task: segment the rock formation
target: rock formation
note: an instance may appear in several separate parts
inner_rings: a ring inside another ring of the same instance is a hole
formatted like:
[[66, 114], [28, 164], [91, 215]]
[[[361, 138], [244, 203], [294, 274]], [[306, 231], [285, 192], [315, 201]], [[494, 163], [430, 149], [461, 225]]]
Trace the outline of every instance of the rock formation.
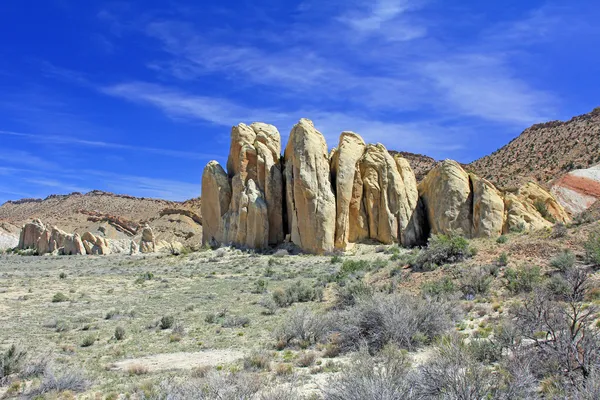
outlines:
[[[24, 225], [21, 231], [21, 242], [17, 248], [22, 249], [33, 249], [40, 255], [48, 254], [61, 255], [85, 255], [138, 254], [138, 246], [133, 239], [108, 239], [102, 236], [100, 231], [98, 235], [86, 231], [81, 237], [78, 233], [69, 234], [54, 226], [47, 227], [38, 219]], [[178, 254], [182, 252], [184, 246], [178, 241], [169, 242], [162, 240], [157, 240], [151, 226], [145, 225], [139, 238], [140, 244], [139, 248], [142, 253], [167, 252]]]
[[283, 184], [280, 157], [281, 147], [280, 134], [274, 126], [262, 123], [255, 123], [249, 126], [241, 124], [232, 128], [230, 152], [227, 163], [227, 174], [216, 161], [211, 161], [206, 167], [203, 173], [202, 184], [203, 200], [201, 205], [204, 224], [203, 243], [230, 243], [247, 248], [265, 248], [270, 244], [280, 243], [284, 239], [283, 221]]
[[328, 151], [325, 139], [321, 133], [315, 129], [312, 121], [303, 118], [292, 130], [284, 153], [288, 228], [291, 235], [291, 241], [307, 252], [319, 254], [332, 251], [334, 246], [336, 207], [335, 199], [331, 184]]
[[279, 154], [281, 147], [278, 131], [270, 125], [255, 123], [249, 126], [241, 124], [232, 129], [230, 150], [226, 171], [215, 161], [210, 161], [203, 171], [202, 192], [203, 243], [212, 245], [229, 244], [248, 248], [261, 249], [281, 243], [284, 237], [306, 252], [318, 254], [347, 249], [357, 242], [368, 240], [412, 246], [424, 244], [430, 234], [456, 233], [469, 237], [495, 237], [510, 230], [543, 228], [555, 221], [567, 221], [569, 217], [552, 196], [536, 184], [527, 184], [514, 193], [502, 193], [488, 181], [464, 170], [457, 162], [448, 160], [438, 163], [418, 185], [409, 163], [398, 152], [392, 156], [382, 144], [366, 144], [357, 133], [342, 132], [338, 146], [329, 152], [324, 137], [308, 119], [302, 119], [292, 129], [282, 159]]

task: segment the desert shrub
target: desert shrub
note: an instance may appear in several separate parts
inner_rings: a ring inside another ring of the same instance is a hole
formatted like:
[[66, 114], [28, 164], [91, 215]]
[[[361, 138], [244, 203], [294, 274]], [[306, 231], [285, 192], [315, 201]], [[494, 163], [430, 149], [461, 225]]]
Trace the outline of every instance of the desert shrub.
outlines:
[[563, 223], [559, 222], [560, 223], [557, 223], [553, 226], [552, 231], [551, 237], [556, 239], [558, 238], [562, 238], [567, 236], [568, 232], [567, 226]]
[[491, 284], [493, 280], [493, 269], [486, 267], [468, 267], [463, 269], [459, 273], [459, 288], [463, 295], [468, 299], [472, 298], [478, 295], [484, 295], [488, 293]]
[[92, 346], [95, 342], [96, 340], [96, 336], [92, 335], [89, 335], [85, 336], [81, 344], [81, 347], [88, 347]]
[[278, 306], [273, 297], [267, 296], [263, 296], [259, 302], [260, 305], [264, 308], [263, 313], [265, 315], [273, 315], [277, 312]]
[[547, 289], [554, 297], [559, 298], [563, 298], [567, 296], [570, 291], [569, 283], [566, 280], [562, 275], [555, 275], [550, 278], [546, 284]]
[[69, 299], [64, 293], [60, 292], [58, 292], [53, 296], [52, 301], [54, 303], [64, 302], [69, 301]]
[[19, 373], [26, 359], [27, 353], [24, 349], [17, 345], [13, 344], [3, 353], [0, 354], [0, 384], [5, 377], [14, 374]]
[[255, 351], [250, 354], [243, 359], [244, 370], [260, 371], [263, 370], [267, 371], [270, 370], [270, 364], [272, 359], [272, 355], [268, 352], [264, 350], [260, 351]]
[[411, 349], [430, 342], [436, 337], [450, 329], [458, 315], [458, 309], [452, 301], [446, 300], [442, 301], [405, 294], [377, 294], [370, 298], [360, 299], [354, 307], [334, 313], [331, 317], [330, 330], [339, 336], [339, 347], [345, 351], [357, 350], [362, 344], [366, 345], [371, 352], [376, 352], [383, 348], [386, 344], [391, 343], [404, 348]]
[[59, 275], [59, 279], [65, 279], [67, 278], [67, 274], [65, 272], [61, 272]]
[[330, 263], [333, 264], [341, 263], [343, 262], [343, 258], [340, 255], [336, 254], [330, 259]]
[[352, 361], [348, 368], [328, 381], [323, 390], [324, 400], [353, 400], [376, 399], [384, 400], [407, 399], [412, 398], [412, 383], [409, 378], [410, 364], [405, 355], [401, 352], [392, 348], [386, 348], [376, 357], [372, 357], [365, 351], [360, 352]]
[[297, 342], [302, 345], [321, 342], [327, 335], [329, 328], [329, 324], [325, 315], [319, 315], [303, 307], [298, 307], [287, 314], [280, 326], [275, 332], [276, 339], [287, 345], [293, 342]]
[[155, 275], [151, 272], [147, 271], [139, 276], [140, 277], [136, 278], [135, 283], [138, 284], [143, 285], [145, 282], [153, 280], [155, 277]]
[[435, 398], [456, 399], [480, 399], [489, 398], [493, 390], [492, 376], [481, 363], [474, 359], [464, 342], [457, 337], [445, 338], [435, 350], [435, 354], [426, 362], [418, 368], [418, 378], [414, 381], [417, 398], [431, 399]]
[[91, 385], [90, 381], [78, 371], [71, 371], [73, 370], [63, 371], [60, 375], [56, 375], [52, 370], [47, 370], [43, 377], [39, 386], [31, 390], [27, 394], [27, 398], [37, 398], [45, 394], [49, 393], [69, 391], [77, 393], [85, 392]]
[[207, 314], [206, 314], [204, 319], [206, 323], [212, 324], [216, 322], [217, 320], [217, 315], [214, 313], [209, 313]]
[[254, 284], [254, 289], [253, 287], [252, 293], [259, 294], [265, 293], [267, 291], [268, 281], [264, 279], [258, 279]]
[[453, 234], [447, 235], [433, 235], [428, 241], [427, 247], [421, 250], [412, 262], [411, 266], [416, 270], [425, 271], [435, 269], [441, 265], [459, 262], [472, 256], [473, 252], [467, 239], [461, 236]]
[[360, 279], [355, 279], [338, 285], [335, 290], [336, 300], [334, 305], [338, 308], [343, 308], [350, 307], [356, 304], [357, 300], [364, 297], [371, 297], [375, 290]]
[[497, 243], [500, 244], [504, 244], [508, 242], [508, 236], [504, 235], [500, 235], [496, 240]]
[[311, 366], [315, 363], [317, 356], [314, 352], [308, 351], [309, 352], [304, 352], [298, 355], [297, 359], [296, 360], [296, 365], [299, 367], [306, 368]]
[[287, 307], [295, 303], [309, 302], [311, 301], [322, 300], [323, 294], [322, 288], [310, 286], [305, 281], [299, 281], [296, 283], [291, 285], [284, 290], [280, 288], [276, 289], [272, 294], [273, 299], [279, 307]]
[[342, 264], [337, 276], [337, 281], [342, 280], [350, 276], [356, 275], [370, 270], [371, 266], [369, 262], [365, 260], [345, 260]]
[[115, 329], [114, 336], [116, 340], [123, 340], [125, 337], [125, 329], [121, 326], [117, 326]]
[[584, 244], [584, 246], [586, 253], [586, 257], [587, 261], [597, 266], [600, 265], [600, 232], [593, 232], [589, 234], [588, 238]]
[[278, 249], [273, 255], [273, 257], [276, 257], [281, 258], [289, 255], [289, 252], [285, 249]]
[[500, 361], [502, 357], [502, 348], [499, 344], [494, 341], [487, 339], [474, 339], [469, 343], [467, 348], [469, 352], [477, 361], [489, 364]]
[[509, 261], [509, 257], [507, 253], [506, 252], [502, 252], [498, 258], [497, 263], [500, 266], [507, 266]]
[[540, 268], [536, 266], [525, 266], [523, 267], [506, 269], [504, 276], [506, 281], [505, 286], [511, 293], [516, 294], [527, 292], [531, 292], [534, 288], [541, 280], [541, 275]]
[[445, 298], [452, 295], [457, 292], [453, 280], [449, 277], [446, 276], [438, 280], [424, 283], [421, 287], [421, 292], [423, 296], [428, 297], [439, 298], [437, 299]]
[[246, 316], [230, 316], [226, 318], [225, 319], [221, 326], [225, 328], [241, 327], [245, 327], [250, 325], [250, 318]]
[[159, 324], [160, 329], [165, 330], [171, 328], [174, 324], [175, 320], [173, 316], [168, 315], [166, 316], [161, 317]]
[[133, 376], [145, 375], [149, 372], [149, 368], [145, 365], [141, 364], [133, 364], [128, 366], [126, 372], [127, 370], [128, 375]]
[[254, 399], [257, 394], [264, 386], [262, 379], [255, 374], [223, 372], [219, 371], [211, 371], [201, 378], [187, 379], [183, 380], [173, 377], [160, 383], [149, 396], [142, 393], [136, 393], [138, 398], [152, 400], [161, 400], [165, 399], [172, 400], [247, 400]]
[[546, 204], [543, 200], [539, 199], [538, 199], [534, 202], [534, 206], [540, 215], [545, 219], [550, 222], [554, 223], [556, 222], [554, 218], [550, 213], [547, 208]]
[[574, 254], [568, 250], [561, 253], [555, 257], [550, 261], [550, 265], [560, 271], [565, 272], [573, 267], [575, 263], [576, 259]]

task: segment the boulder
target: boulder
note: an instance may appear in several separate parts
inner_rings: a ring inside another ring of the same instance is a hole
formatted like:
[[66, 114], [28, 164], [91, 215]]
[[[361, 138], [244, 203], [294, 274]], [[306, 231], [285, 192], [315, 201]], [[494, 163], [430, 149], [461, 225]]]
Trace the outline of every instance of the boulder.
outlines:
[[99, 255], [107, 255], [112, 253], [110, 246], [109, 240], [101, 237], [96, 237], [96, 240], [92, 248], [92, 254]]
[[330, 175], [328, 151], [326, 141], [322, 134], [315, 129], [311, 120], [301, 119], [292, 130], [284, 153], [288, 228], [291, 234], [291, 241], [305, 251], [310, 253], [321, 254], [334, 250], [334, 243], [336, 219], [336, 203], [330, 180]]
[[340, 137], [338, 148], [331, 151], [329, 158], [330, 159], [332, 180], [336, 189], [336, 218], [335, 245], [337, 249], [345, 250], [352, 241], [369, 236], [366, 227], [366, 217], [361, 206], [362, 200], [362, 188], [360, 178], [360, 171], [357, 164], [363, 155], [366, 148], [365, 142], [358, 134], [351, 132], [343, 132]]
[[46, 229], [43, 223], [38, 219], [36, 219], [31, 222], [24, 225], [21, 231], [20, 236], [18, 248], [23, 250], [26, 249], [36, 249], [37, 247], [38, 241]]
[[38, 240], [36, 244], [37, 254], [42, 255], [52, 252], [50, 250], [50, 242], [51, 232], [47, 230], [45, 230], [42, 234]]
[[470, 174], [473, 192], [473, 226], [472, 237], [495, 237], [501, 235], [503, 231], [504, 219], [504, 199], [497, 189], [488, 181], [473, 174]]
[[425, 208], [430, 229], [432, 234], [446, 234], [453, 232], [471, 238], [472, 230], [473, 212], [472, 208], [473, 198], [469, 176], [458, 163], [452, 160], [444, 160], [431, 170], [418, 186], [419, 192]]

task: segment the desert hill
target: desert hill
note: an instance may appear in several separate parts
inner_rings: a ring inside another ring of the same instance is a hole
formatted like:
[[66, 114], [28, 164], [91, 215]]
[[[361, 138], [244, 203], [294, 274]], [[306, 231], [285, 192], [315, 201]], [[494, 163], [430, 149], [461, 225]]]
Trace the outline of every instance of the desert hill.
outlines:
[[505, 146], [490, 155], [481, 158], [470, 164], [471, 169], [497, 186], [505, 188], [515, 187], [528, 180], [532, 180], [547, 187], [551, 187], [555, 181], [567, 173], [573, 170], [585, 169], [594, 165], [600, 163], [600, 107], [587, 114], [577, 116], [566, 122], [556, 121], [533, 125]]
[[437, 163], [439, 162], [431, 157], [425, 155], [401, 151], [390, 150], [389, 153], [393, 156], [398, 155], [402, 157], [408, 161], [413, 171], [418, 182], [420, 182], [427, 174]]
[[153, 227], [159, 239], [169, 241], [176, 240], [189, 245], [199, 243], [201, 239], [201, 221], [199, 199], [190, 200], [183, 203], [157, 199], [142, 198], [99, 191], [93, 191], [85, 194], [73, 193], [66, 195], [52, 195], [44, 199], [26, 199], [15, 201], [9, 201], [0, 206], [0, 221], [5, 225], [4, 236], [14, 233], [14, 226], [19, 227], [35, 218], [69, 232], [82, 234], [86, 232], [98, 232], [100, 227], [106, 238], [117, 239], [135, 236], [143, 224], [147, 222]]

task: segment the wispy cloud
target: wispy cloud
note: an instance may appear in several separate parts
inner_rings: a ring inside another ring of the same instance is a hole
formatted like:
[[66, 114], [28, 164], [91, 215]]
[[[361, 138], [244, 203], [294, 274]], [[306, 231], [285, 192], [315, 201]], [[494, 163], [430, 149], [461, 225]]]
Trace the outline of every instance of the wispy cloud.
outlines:
[[[216, 154], [189, 152], [185, 151], [160, 148], [156, 148], [110, 142], [85, 140], [61, 135], [44, 135], [6, 131], [0, 130], [0, 135], [5, 135], [18, 137], [39, 143], [62, 144], [66, 144], [78, 146], [119, 150], [144, 152], [164, 156], [180, 158], [197, 159], [202, 159], [215, 158]], [[34, 160], [37, 158], [36, 157], [25, 157], [25, 159]], [[21, 157], [12, 157], [17, 160]], [[0, 154], [0, 161], [2, 158], [2, 154]], [[35, 163], [35, 161], [30, 162]]]
[[407, 18], [402, 18], [408, 12], [420, 7], [423, 1], [407, 0], [376, 0], [367, 2], [360, 2], [358, 7], [346, 11], [337, 19], [347, 25], [360, 35], [381, 35], [385, 40], [396, 41], [406, 41], [415, 39], [426, 35], [426, 28]]
[[34, 166], [40, 168], [50, 169], [54, 169], [58, 167], [58, 165], [34, 154], [26, 151], [13, 149], [9, 150], [0, 150], [0, 162], [3, 163], [8, 164], [12, 166], [16, 165], [21, 166]]
[[544, 91], [534, 89], [523, 81], [513, 75], [501, 58], [478, 54], [472, 54], [451, 58], [441, 61], [435, 61], [424, 64], [422, 70], [427, 77], [432, 80], [450, 111], [463, 115], [477, 117], [489, 120], [519, 125], [532, 124], [547, 119], [551, 114], [552, 107], [556, 102], [552, 94]]

